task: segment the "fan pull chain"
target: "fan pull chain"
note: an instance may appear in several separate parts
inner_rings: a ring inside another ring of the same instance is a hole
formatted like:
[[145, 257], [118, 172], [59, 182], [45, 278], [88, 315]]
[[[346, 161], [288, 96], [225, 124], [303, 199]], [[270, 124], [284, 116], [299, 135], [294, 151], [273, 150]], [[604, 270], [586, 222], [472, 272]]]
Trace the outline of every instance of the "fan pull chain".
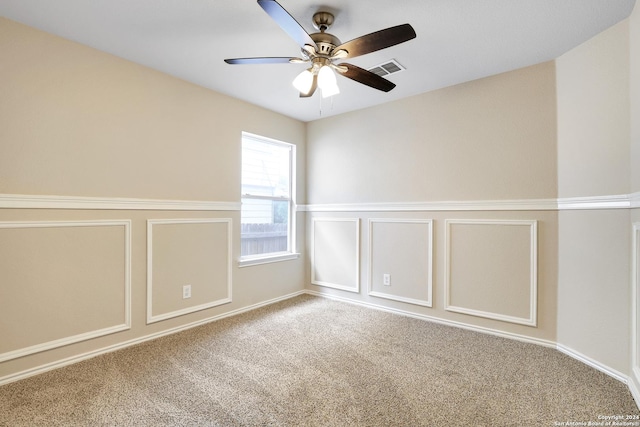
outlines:
[[[322, 110], [323, 104], [323, 99], [325, 98], [320, 97], [319, 99], [320, 103], [319, 110], [319, 116], [322, 117], [322, 116], [323, 108]], [[331, 96], [329, 97], [330, 101], [330, 111], [333, 111], [334, 107], [334, 96]]]

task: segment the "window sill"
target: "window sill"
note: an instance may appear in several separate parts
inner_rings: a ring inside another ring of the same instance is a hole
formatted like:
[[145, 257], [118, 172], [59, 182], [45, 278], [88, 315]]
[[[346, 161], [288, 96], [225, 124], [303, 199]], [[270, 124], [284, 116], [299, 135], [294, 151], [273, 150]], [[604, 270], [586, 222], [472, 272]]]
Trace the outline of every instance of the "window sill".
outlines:
[[239, 268], [252, 266], [278, 262], [291, 260], [298, 259], [300, 255], [299, 253], [280, 253], [282, 254], [264, 256], [258, 257], [251, 257], [241, 258], [238, 262]]

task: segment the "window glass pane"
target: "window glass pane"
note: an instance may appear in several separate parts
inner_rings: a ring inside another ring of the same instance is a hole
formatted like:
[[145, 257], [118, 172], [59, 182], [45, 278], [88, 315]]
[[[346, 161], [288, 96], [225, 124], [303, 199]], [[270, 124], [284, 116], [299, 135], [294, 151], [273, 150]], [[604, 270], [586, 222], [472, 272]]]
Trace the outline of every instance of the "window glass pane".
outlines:
[[242, 195], [253, 195], [290, 198], [290, 147], [284, 144], [280, 145], [264, 142], [254, 140], [250, 138], [244, 138], [242, 146]]
[[276, 252], [284, 252], [289, 251], [288, 237], [289, 231], [289, 201], [269, 200], [260, 199], [242, 198], [241, 223], [241, 256], [246, 256], [257, 255]]
[[243, 132], [242, 147], [242, 164], [241, 257], [260, 256], [293, 252], [291, 232], [292, 228], [292, 180], [294, 146]]

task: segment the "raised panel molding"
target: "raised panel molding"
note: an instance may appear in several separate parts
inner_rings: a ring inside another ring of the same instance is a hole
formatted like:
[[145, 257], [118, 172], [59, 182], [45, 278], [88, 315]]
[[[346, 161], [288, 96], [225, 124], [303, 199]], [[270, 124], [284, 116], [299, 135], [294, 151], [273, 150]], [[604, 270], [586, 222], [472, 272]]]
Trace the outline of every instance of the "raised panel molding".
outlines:
[[[446, 226], [445, 249], [445, 287], [444, 304], [445, 310], [453, 312], [487, 318], [512, 323], [533, 326], [537, 325], [537, 220], [454, 220], [450, 219], [445, 221]], [[451, 299], [452, 286], [451, 273], [452, 262], [451, 255], [452, 249], [451, 234], [452, 228], [457, 225], [496, 226], [515, 227], [528, 227], [530, 240], [529, 245], [529, 290], [528, 294], [529, 302], [528, 306], [529, 312], [528, 316], [522, 317], [510, 315], [493, 311], [488, 311], [453, 305]]]
[[[433, 266], [433, 221], [430, 219], [395, 219], [391, 218], [377, 219], [369, 219], [369, 240], [368, 263], [369, 267], [368, 282], [368, 295], [381, 298], [399, 301], [421, 306], [432, 307]], [[377, 223], [427, 225], [427, 232], [425, 237], [427, 250], [428, 254], [423, 258], [427, 268], [427, 275], [424, 279], [426, 280], [426, 299], [412, 298], [373, 290], [374, 250], [375, 234], [373, 225]]]
[[0, 362], [6, 361], [80, 342], [110, 334], [127, 330], [131, 328], [131, 220], [96, 220], [94, 221], [22, 221], [0, 222], [0, 229], [40, 229], [69, 227], [74, 228], [97, 227], [123, 227], [124, 233], [124, 243], [123, 252], [125, 272], [122, 285], [124, 293], [124, 317], [121, 323], [107, 327], [57, 339], [0, 354]]
[[[200, 219], [190, 218], [188, 219], [160, 219], [147, 221], [147, 324], [153, 323], [195, 312], [228, 303], [232, 301], [232, 218], [208, 218]], [[226, 286], [226, 296], [222, 298], [182, 309], [169, 312], [153, 316], [153, 232], [154, 226], [169, 225], [204, 224], [220, 224], [218, 223], [226, 224], [227, 228], [226, 239], [226, 260], [225, 264], [227, 269]]]
[[[360, 292], [360, 218], [313, 218], [311, 230], [311, 283], [315, 285], [343, 290], [356, 293]], [[318, 267], [317, 258], [320, 251], [318, 247], [317, 230], [319, 223], [334, 223], [338, 224], [351, 223], [353, 227], [351, 236], [354, 240], [354, 244], [352, 248], [348, 248], [354, 259], [349, 265], [345, 265], [345, 269], [349, 269], [348, 273], [354, 274], [354, 283], [342, 283], [338, 280], [321, 280], [316, 273]]]

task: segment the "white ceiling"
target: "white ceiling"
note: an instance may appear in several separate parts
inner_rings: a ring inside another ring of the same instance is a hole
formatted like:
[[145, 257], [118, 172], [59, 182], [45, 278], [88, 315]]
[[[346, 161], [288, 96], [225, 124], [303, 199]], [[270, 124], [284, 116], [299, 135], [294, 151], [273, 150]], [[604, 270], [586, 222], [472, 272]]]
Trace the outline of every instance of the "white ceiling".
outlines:
[[322, 100], [319, 92], [309, 99], [300, 99], [291, 84], [294, 77], [306, 67], [302, 64], [228, 65], [222, 61], [226, 58], [262, 56], [300, 56], [299, 48], [253, 0], [0, 0], [0, 14], [5, 17], [81, 43], [194, 83], [304, 121], [309, 121], [398, 99], [553, 59], [627, 17], [632, 11], [635, 0], [324, 0], [279, 0], [280, 4], [309, 32], [315, 32], [311, 19], [316, 10], [331, 11], [337, 18], [329, 31], [343, 42], [391, 26], [410, 23], [418, 34], [415, 40], [348, 61], [365, 69], [394, 58], [408, 70], [387, 77], [398, 86], [389, 93], [384, 93], [339, 76], [340, 95]]

